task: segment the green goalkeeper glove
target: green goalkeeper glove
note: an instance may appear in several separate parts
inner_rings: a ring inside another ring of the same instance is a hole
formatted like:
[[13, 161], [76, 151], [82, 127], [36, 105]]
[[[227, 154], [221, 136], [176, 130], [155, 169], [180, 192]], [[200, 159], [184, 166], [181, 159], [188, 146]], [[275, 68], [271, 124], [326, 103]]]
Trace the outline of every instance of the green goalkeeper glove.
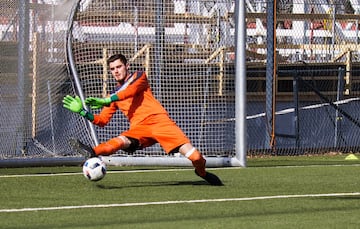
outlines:
[[110, 97], [104, 98], [100, 98], [90, 97], [85, 99], [85, 103], [91, 107], [93, 109], [99, 109], [103, 107], [104, 106], [108, 106], [113, 102], [118, 100], [118, 96], [115, 94]]
[[95, 120], [93, 114], [84, 109], [80, 98], [78, 97], [80, 96], [73, 97], [69, 95], [68, 95], [64, 97], [62, 103], [63, 101], [63, 107], [67, 109], [72, 112], [77, 113], [91, 121]]

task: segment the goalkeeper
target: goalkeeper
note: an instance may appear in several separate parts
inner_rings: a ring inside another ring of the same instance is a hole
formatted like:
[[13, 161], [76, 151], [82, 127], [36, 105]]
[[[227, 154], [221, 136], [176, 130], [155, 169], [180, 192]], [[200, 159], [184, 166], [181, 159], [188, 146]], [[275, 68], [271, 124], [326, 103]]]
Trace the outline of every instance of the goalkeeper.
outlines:
[[206, 161], [200, 152], [193, 146], [188, 138], [170, 117], [165, 109], [153, 95], [145, 73], [140, 71], [129, 73], [129, 65], [125, 56], [121, 54], [117, 54], [110, 57], [107, 61], [109, 67], [112, 75], [117, 82], [117, 86], [108, 98], [99, 98], [89, 97], [85, 99], [85, 103], [93, 109], [102, 109], [99, 114], [93, 114], [83, 108], [82, 104], [78, 95], [74, 98], [69, 95], [65, 96], [63, 100], [63, 105], [66, 109], [79, 114], [89, 120], [94, 124], [102, 127], [109, 123], [111, 118], [117, 110], [121, 110], [123, 114], [127, 117], [130, 123], [130, 128], [126, 131], [115, 137], [92, 148], [75, 139], [70, 143], [74, 148], [87, 157], [93, 157], [101, 155], [109, 155], [121, 150], [131, 153], [137, 150], [159, 143], [167, 154], [175, 152], [179, 152], [191, 161], [195, 169], [195, 173], [212, 185], [222, 185], [221, 180], [215, 175], [206, 171], [205, 166]]

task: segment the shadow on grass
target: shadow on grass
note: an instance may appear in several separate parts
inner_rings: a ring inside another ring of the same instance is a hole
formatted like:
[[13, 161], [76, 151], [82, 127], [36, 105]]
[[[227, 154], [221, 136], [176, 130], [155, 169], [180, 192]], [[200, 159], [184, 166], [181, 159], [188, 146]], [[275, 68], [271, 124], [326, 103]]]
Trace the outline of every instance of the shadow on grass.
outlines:
[[115, 185], [97, 184], [95, 185], [99, 188], [104, 189], [119, 189], [128, 188], [145, 187], [164, 186], [169, 186], [188, 185], [207, 185], [211, 186], [205, 181], [182, 181], [178, 182], [153, 182], [149, 183], [149, 182], [136, 183], [132, 183], [125, 185], [119, 186]]

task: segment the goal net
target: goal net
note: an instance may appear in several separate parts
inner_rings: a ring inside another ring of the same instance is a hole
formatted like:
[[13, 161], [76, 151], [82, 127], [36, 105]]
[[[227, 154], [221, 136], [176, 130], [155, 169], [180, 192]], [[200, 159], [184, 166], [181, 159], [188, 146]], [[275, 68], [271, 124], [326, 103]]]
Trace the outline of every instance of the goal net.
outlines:
[[68, 145], [68, 136], [86, 133], [86, 129], [82, 128], [84, 123], [77, 117], [67, 115], [62, 107], [61, 101], [63, 96], [73, 91], [67, 70], [64, 46], [67, 15], [73, 4], [62, 4], [46, 1], [39, 3], [35, 1], [0, 1], [0, 29], [1, 33], [0, 48], [0, 103], [1, 111], [0, 120], [1, 124], [0, 137], [0, 166], [15, 166], [69, 164], [80, 162], [80, 156], [71, 151]]
[[[233, 12], [235, 2], [226, 0], [210, 1], [177, 1], [169, 0], [147, 1], [94, 1], [80, 1], [74, 10], [68, 42], [73, 71], [80, 84], [77, 89], [86, 97], [105, 97], [115, 86], [115, 82], [108, 69], [106, 59], [113, 54], [122, 53], [130, 60], [130, 71], [142, 70], [146, 72], [155, 97], [162, 103], [170, 115], [188, 136], [196, 147], [207, 157], [231, 157], [235, 155], [234, 148], [235, 135], [234, 122], [220, 121], [234, 116], [234, 29]], [[97, 141], [102, 142], [119, 135], [128, 128], [128, 121], [120, 112], [115, 114], [111, 121], [105, 128], [93, 127], [96, 138], [92, 145]], [[146, 149], [135, 152], [133, 156], [166, 156], [158, 144]], [[93, 109], [93, 113], [100, 112]]]

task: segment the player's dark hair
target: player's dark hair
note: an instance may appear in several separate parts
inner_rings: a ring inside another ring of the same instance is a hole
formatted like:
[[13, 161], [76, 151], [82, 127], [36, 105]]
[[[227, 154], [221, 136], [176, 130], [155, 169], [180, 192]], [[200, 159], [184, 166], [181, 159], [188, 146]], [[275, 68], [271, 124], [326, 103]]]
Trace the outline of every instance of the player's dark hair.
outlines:
[[120, 59], [121, 62], [125, 65], [127, 64], [127, 60], [125, 56], [122, 54], [115, 54], [111, 56], [107, 59], [107, 65], [108, 65], [112, 62], [116, 61], [116, 60]]

